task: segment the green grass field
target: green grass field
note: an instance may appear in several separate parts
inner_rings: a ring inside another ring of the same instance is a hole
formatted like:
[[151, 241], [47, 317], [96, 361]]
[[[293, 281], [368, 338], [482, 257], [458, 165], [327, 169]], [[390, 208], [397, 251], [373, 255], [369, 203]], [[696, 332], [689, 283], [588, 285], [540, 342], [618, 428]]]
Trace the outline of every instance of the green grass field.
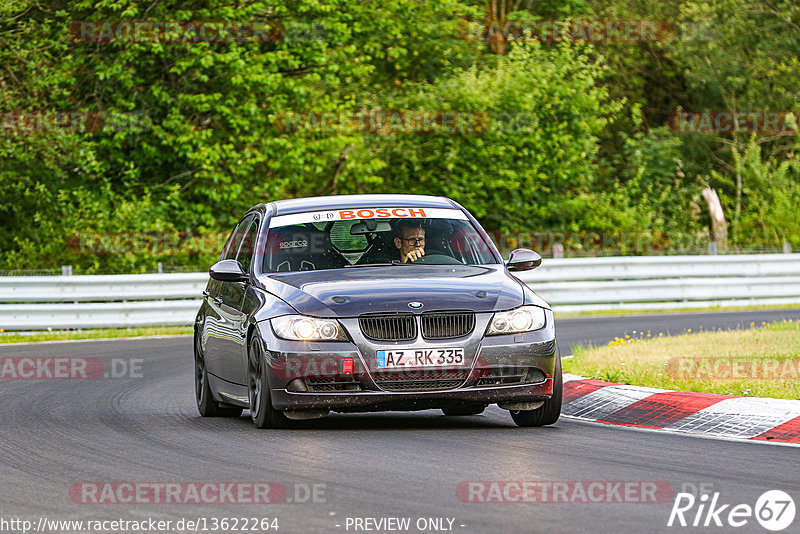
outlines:
[[667, 337], [658, 332], [645, 332], [625, 339], [617, 338], [603, 347], [578, 347], [573, 350], [574, 357], [563, 362], [565, 372], [605, 381], [683, 391], [706, 392], [732, 395], [800, 399], [800, 322], [785, 321], [770, 324], [754, 325], [752, 329], [717, 332], [693, 332]]
[[612, 316], [662, 314], [691, 314], [719, 312], [754, 311], [796, 309], [800, 308], [800, 305], [786, 304], [788, 305], [747, 306], [734, 306], [730, 307], [716, 306], [705, 308], [687, 308], [665, 309], [643, 310], [611, 310], [591, 311], [564, 313], [555, 313], [556, 318], [584, 317], [599, 316]]
[[0, 344], [9, 343], [89, 339], [116, 338], [148, 336], [192, 334], [192, 326], [164, 326], [159, 327], [116, 328], [75, 330], [67, 331], [46, 331], [31, 333], [0, 332]]

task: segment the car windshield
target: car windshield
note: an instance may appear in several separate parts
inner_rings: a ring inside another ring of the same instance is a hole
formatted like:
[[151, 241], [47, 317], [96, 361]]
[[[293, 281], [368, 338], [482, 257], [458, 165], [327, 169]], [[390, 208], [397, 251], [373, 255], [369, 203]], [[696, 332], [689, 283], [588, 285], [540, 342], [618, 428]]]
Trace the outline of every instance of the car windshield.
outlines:
[[487, 243], [460, 210], [452, 209], [406, 208], [378, 208], [374, 209], [344, 210], [304, 213], [273, 217], [266, 238], [262, 268], [264, 272], [304, 271], [378, 265], [482, 265], [498, 263]]

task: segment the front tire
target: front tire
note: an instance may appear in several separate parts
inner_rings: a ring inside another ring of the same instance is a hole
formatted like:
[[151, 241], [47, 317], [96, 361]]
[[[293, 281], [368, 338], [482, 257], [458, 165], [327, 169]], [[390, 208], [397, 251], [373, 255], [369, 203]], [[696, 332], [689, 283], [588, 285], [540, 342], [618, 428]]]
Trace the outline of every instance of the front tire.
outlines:
[[257, 428], [288, 428], [292, 422], [281, 411], [275, 410], [271, 403], [270, 390], [266, 368], [266, 361], [261, 342], [257, 335], [253, 335], [250, 341], [248, 353], [248, 388], [251, 417]]
[[196, 402], [199, 412], [202, 417], [239, 417], [244, 409], [238, 407], [219, 403], [214, 400], [210, 387], [208, 378], [208, 374], [205, 363], [205, 358], [199, 338], [195, 334], [195, 347], [194, 351], [195, 359], [195, 386]]
[[544, 402], [543, 406], [535, 410], [524, 410], [510, 411], [511, 416], [515, 423], [520, 427], [537, 427], [554, 424], [559, 419], [562, 405], [563, 389], [563, 380], [560, 356], [558, 356], [555, 367], [554, 374], [553, 393], [552, 397]]

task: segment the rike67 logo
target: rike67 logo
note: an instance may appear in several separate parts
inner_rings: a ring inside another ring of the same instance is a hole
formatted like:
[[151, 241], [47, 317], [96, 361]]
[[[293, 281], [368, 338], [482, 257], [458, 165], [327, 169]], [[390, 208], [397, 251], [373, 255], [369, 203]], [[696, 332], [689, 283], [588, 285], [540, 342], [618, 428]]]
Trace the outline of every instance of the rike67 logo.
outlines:
[[666, 526], [697, 527], [729, 527], [738, 528], [750, 524], [754, 518], [763, 528], [772, 531], [781, 531], [792, 525], [796, 512], [795, 503], [790, 495], [780, 490], [771, 490], [762, 494], [757, 500], [754, 506], [744, 503], [734, 505], [720, 501], [720, 492], [704, 493], [697, 497], [693, 494], [682, 492], [677, 494]]

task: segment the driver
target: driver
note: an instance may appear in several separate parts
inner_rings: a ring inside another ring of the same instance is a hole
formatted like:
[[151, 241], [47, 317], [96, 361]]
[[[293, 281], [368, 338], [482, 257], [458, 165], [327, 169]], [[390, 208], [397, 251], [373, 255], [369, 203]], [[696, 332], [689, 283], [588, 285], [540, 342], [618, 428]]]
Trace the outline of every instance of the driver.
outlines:
[[402, 220], [397, 227], [396, 234], [394, 240], [395, 246], [400, 250], [400, 258], [403, 263], [413, 262], [425, 255], [425, 230], [419, 221], [409, 220]]

